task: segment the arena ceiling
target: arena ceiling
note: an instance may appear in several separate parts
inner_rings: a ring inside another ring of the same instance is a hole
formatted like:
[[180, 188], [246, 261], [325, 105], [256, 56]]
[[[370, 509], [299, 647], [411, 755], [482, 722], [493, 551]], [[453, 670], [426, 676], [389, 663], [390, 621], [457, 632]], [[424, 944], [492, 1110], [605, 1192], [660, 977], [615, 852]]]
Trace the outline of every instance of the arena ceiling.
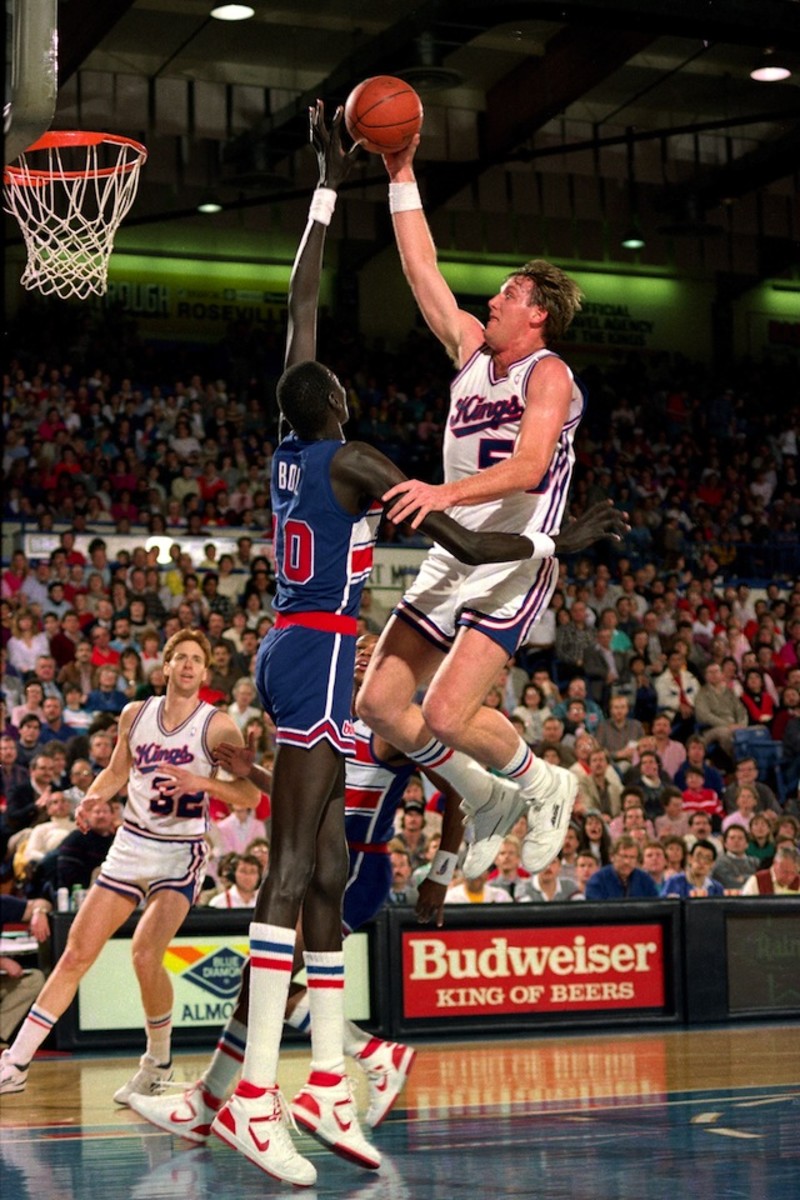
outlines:
[[[305, 109], [319, 95], [332, 110], [362, 78], [381, 73], [402, 74], [419, 89], [427, 112], [419, 165], [430, 213], [487, 208], [503, 230], [522, 213], [621, 226], [633, 216], [644, 226], [652, 247], [680, 237], [709, 239], [741, 229], [754, 239], [748, 274], [780, 273], [798, 262], [797, 186], [800, 174], [800, 4], [794, 0], [552, 0], [369, 0], [295, 0], [294, 4], [250, 0], [256, 15], [251, 20], [227, 24], [211, 18], [209, 0], [62, 0], [59, 4], [59, 102], [55, 127], [109, 128], [144, 139], [152, 152], [132, 220], [154, 223], [191, 220], [201, 192], [215, 191], [229, 214], [306, 198], [315, 165], [307, 150]], [[364, 155], [349, 196], [362, 207], [350, 226], [351, 236], [363, 235], [362, 258], [377, 252], [390, 236], [387, 221], [364, 219], [364, 206], [385, 204], [385, 174], [377, 157]], [[748, 74], [766, 50], [794, 72], [782, 84], [757, 83]]]

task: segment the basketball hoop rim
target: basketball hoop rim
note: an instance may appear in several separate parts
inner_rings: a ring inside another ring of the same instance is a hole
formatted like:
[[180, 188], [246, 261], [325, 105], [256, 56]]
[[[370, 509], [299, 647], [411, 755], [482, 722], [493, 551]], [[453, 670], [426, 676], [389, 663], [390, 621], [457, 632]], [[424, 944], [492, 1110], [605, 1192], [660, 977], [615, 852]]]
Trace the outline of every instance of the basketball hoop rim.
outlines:
[[9, 165], [4, 168], [4, 183], [8, 185], [35, 186], [57, 179], [75, 180], [89, 178], [104, 178], [137, 170], [147, 159], [146, 147], [134, 139], [122, 135], [85, 131], [49, 131], [24, 150], [21, 157], [28, 153], [66, 147], [91, 147], [106, 143], [132, 149], [137, 155], [129, 161], [118, 162], [113, 166], [70, 171], [39, 169]]

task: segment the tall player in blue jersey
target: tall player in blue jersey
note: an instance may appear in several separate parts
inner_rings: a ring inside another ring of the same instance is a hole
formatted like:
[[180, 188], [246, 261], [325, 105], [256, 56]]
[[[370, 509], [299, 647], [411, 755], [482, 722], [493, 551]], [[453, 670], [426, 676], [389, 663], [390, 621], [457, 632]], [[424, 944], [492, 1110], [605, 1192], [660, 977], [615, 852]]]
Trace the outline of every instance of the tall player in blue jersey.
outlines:
[[[394, 833], [394, 821], [408, 780], [420, 768], [358, 720], [354, 721], [355, 754], [345, 760], [345, 829], [350, 862], [341, 923], [345, 935], [359, 929], [384, 907], [392, 884], [388, 845]], [[246, 964], [236, 1007], [221, 1033], [212, 1056], [201, 1077], [178, 1097], [168, 1094], [131, 1097], [130, 1106], [156, 1126], [191, 1142], [202, 1143], [210, 1137], [212, 1121], [235, 1082], [241, 1066], [248, 1022], [249, 968]], [[344, 1021], [344, 1051], [366, 1076], [369, 1098], [365, 1121], [372, 1128], [382, 1124], [401, 1092], [416, 1056], [412, 1047], [374, 1037], [350, 1021]], [[446, 800], [442, 832], [442, 850], [437, 854], [428, 877], [420, 886], [417, 919], [442, 925], [447, 882], [463, 833], [458, 794], [433, 775], [432, 782], [444, 791]], [[224, 743], [217, 749], [217, 758], [223, 768], [236, 778], [247, 778], [262, 792], [272, 791], [272, 774], [256, 763], [253, 748]], [[310, 1033], [308, 989], [294, 981], [287, 1006], [286, 1022], [300, 1032]], [[377, 634], [363, 634], [357, 640], [353, 695], [359, 688], [377, 642]], [[294, 970], [302, 968], [302, 936], [295, 951]]]
[[[290, 1106], [295, 1122], [345, 1158], [370, 1169], [379, 1166], [380, 1156], [361, 1134], [344, 1067], [343, 1012], [342, 898], [349, 869], [344, 828], [344, 758], [355, 750], [350, 712], [357, 616], [362, 588], [369, 574], [383, 493], [407, 477], [370, 445], [343, 442], [342, 427], [348, 417], [345, 392], [334, 373], [313, 359], [316, 346], [316, 309], [325, 233], [349, 161], [339, 145], [340, 109], [328, 134], [319, 103], [311, 112], [312, 136], [320, 164], [320, 184], [315, 192], [291, 279], [286, 370], [278, 385], [278, 405], [292, 432], [280, 443], [273, 460], [272, 505], [275, 521], [276, 623], [259, 649], [255, 674], [260, 695], [276, 726], [277, 749], [272, 786], [272, 838], [270, 871], [261, 888], [250, 933], [251, 968], [247, 1042], [241, 1082], [213, 1122], [212, 1131], [268, 1173], [302, 1187], [315, 1183], [316, 1168], [296, 1151], [285, 1125], [277, 1078], [280, 1039], [301, 909], [312, 1036], [310, 1078]], [[468, 531], [441, 512], [424, 519], [421, 528], [460, 560], [475, 564], [533, 557], [534, 541], [514, 534]]]

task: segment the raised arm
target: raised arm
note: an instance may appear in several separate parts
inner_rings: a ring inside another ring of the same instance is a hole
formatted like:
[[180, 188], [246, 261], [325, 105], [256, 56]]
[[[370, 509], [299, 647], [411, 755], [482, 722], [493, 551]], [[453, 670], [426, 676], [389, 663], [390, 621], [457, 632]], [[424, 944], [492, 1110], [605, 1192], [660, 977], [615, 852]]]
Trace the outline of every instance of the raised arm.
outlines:
[[424, 319], [456, 365], [460, 367], [483, 342], [484, 328], [475, 317], [459, 309], [454, 295], [439, 269], [436, 250], [420, 201], [412, 162], [420, 139], [418, 135], [405, 150], [383, 156], [390, 179], [390, 206], [395, 235], [403, 269]]
[[317, 316], [319, 291], [326, 231], [334, 209], [337, 189], [349, 170], [353, 157], [342, 149], [340, 135], [343, 112], [341, 106], [335, 114], [329, 131], [324, 124], [324, 104], [319, 100], [309, 110], [310, 139], [318, 159], [319, 181], [312, 200], [308, 221], [295, 258], [289, 287], [288, 324], [285, 363], [287, 368], [299, 362], [316, 359]]

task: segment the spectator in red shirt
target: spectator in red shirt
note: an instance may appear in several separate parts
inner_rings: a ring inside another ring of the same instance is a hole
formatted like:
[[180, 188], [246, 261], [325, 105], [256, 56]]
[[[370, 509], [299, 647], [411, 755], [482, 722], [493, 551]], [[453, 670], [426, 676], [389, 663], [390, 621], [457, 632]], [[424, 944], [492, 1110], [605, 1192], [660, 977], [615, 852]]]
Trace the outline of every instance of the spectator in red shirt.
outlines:
[[203, 472], [198, 481], [201, 499], [204, 503], [213, 502], [221, 492], [228, 492], [228, 485], [225, 479], [218, 474], [215, 462], [209, 459], [205, 462]]
[[64, 551], [66, 555], [66, 561], [69, 566], [78, 565], [85, 567], [87, 563], [86, 557], [75, 547], [75, 535], [73, 530], [63, 532], [60, 536], [60, 546]]
[[703, 812], [712, 818], [720, 818], [725, 815], [725, 811], [719, 796], [713, 789], [704, 786], [703, 770], [693, 767], [688, 767], [686, 771], [686, 788], [682, 793], [683, 809], [685, 813]]
[[111, 637], [110, 630], [104, 626], [96, 625], [91, 629], [91, 637], [93, 645], [91, 660], [93, 666], [98, 667], [109, 664], [118, 665], [120, 658], [120, 653], [111, 647]]

